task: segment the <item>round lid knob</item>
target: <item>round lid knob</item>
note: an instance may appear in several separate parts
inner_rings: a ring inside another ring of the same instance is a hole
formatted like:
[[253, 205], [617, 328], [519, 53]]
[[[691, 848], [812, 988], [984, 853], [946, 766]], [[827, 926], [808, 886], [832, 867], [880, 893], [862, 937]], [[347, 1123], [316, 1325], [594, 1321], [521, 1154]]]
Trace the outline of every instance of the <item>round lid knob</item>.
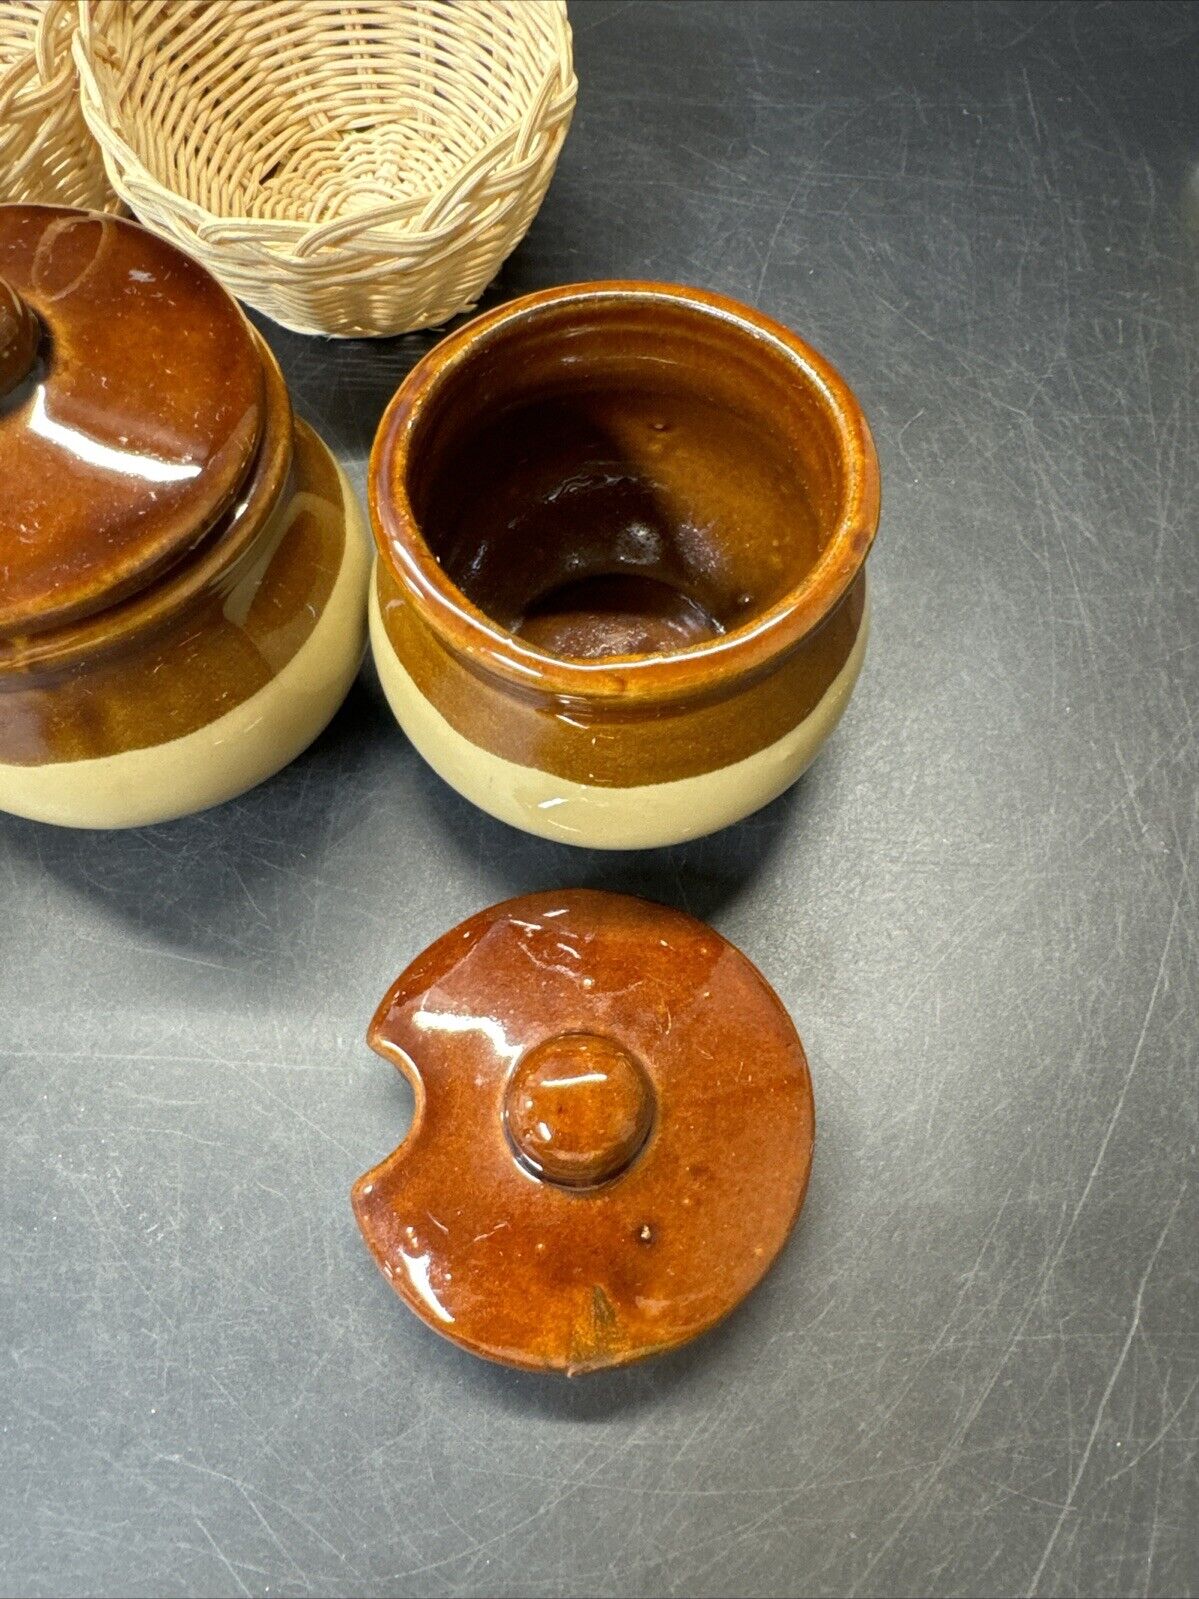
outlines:
[[40, 332], [36, 315], [7, 281], [0, 277], [0, 402], [27, 378], [35, 363]]
[[254, 459], [263, 430], [266, 387], [255, 335], [237, 305], [208, 273], [174, 247], [130, 221], [52, 206], [0, 205], [0, 272], [9, 292], [0, 295], [0, 409], [0, 471], [6, 500], [0, 534], [0, 634], [26, 636], [99, 612], [152, 582], [202, 540], [232, 503]]
[[513, 899], [472, 917], [434, 943], [398, 978], [375, 1014], [367, 1039], [413, 1082], [417, 1107], [413, 1127], [403, 1144], [355, 1185], [352, 1202], [361, 1229], [382, 1271], [408, 1305], [430, 1326], [475, 1353], [520, 1367], [576, 1373], [627, 1362], [686, 1341], [717, 1322], [760, 1280], [784, 1243], [806, 1192], [814, 1132], [811, 1086], [802, 1044], [778, 998], [747, 959], [714, 931], [682, 913], [615, 894], [571, 891]]
[[654, 1092], [643, 1068], [618, 1042], [595, 1034], [571, 1033], [547, 1039], [530, 1050], [516, 1065], [505, 1094], [504, 1114], [508, 1134], [519, 1157], [535, 1174], [566, 1187], [591, 1187], [607, 1181], [624, 1171], [643, 1146], [653, 1121]]

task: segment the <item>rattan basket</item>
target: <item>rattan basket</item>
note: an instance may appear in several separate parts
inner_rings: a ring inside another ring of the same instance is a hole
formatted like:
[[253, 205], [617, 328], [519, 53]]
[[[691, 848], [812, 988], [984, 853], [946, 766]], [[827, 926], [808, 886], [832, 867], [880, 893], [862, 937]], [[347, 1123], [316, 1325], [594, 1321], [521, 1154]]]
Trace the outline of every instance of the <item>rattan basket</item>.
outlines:
[[384, 335], [435, 325], [470, 307], [529, 227], [546, 190], [573, 111], [576, 88], [564, 0], [129, 0], [84, 0], [75, 47], [86, 121], [101, 145], [112, 184], [141, 220], [203, 262], [234, 294], [291, 329], [349, 336]]
[[85, 124], [79, 102], [76, 70], [70, 50], [77, 19], [74, 0], [0, 0], [0, 201], [56, 203], [100, 210], [116, 210], [120, 203], [107, 182], [101, 153]]

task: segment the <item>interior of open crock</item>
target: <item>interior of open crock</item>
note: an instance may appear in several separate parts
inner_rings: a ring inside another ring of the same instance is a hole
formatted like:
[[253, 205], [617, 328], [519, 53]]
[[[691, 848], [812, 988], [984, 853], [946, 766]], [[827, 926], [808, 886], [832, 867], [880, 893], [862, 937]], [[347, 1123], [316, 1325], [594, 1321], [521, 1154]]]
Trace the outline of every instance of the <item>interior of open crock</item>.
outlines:
[[554, 655], [584, 659], [674, 651], [747, 626], [804, 581], [829, 540], [841, 512], [844, 486], [834, 422], [817, 381], [785, 346], [720, 312], [657, 295], [617, 295], [542, 306], [485, 334], [447, 371], [426, 404], [408, 453], [408, 496], [424, 539], [453, 584], [494, 622]]

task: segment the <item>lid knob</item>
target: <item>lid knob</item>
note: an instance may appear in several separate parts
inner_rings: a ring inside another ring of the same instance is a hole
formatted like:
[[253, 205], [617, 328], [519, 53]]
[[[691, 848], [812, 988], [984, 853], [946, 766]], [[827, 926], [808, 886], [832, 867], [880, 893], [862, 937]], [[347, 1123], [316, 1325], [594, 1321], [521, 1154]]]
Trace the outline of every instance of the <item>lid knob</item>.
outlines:
[[613, 1179], [626, 1169], [644, 1145], [654, 1118], [654, 1091], [643, 1067], [616, 1041], [594, 1033], [566, 1033], [541, 1042], [522, 1057], [509, 1080], [504, 1099], [504, 1118], [508, 1136], [522, 1164], [546, 1180], [565, 1187], [593, 1187]]
[[36, 314], [5, 279], [0, 278], [0, 398], [9, 393], [28, 376], [35, 363], [40, 335], [40, 325]]

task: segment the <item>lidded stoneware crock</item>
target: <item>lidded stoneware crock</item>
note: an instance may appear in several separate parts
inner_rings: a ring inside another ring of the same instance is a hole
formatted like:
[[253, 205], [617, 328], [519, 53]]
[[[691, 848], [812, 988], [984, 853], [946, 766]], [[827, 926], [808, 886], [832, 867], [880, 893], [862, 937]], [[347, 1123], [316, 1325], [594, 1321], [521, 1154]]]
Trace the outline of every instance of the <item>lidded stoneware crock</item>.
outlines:
[[0, 207], [0, 468], [6, 493], [0, 530], [0, 809], [66, 826], [115, 827], [156, 822], [221, 802], [265, 779], [297, 755], [325, 726], [353, 681], [364, 647], [368, 543], [353, 493], [323, 443], [292, 414], [281, 371], [236, 304], [205, 270], [131, 221], [42, 205]]
[[371, 600], [371, 636], [382, 685], [406, 734], [441, 777], [486, 811], [525, 830], [575, 844], [606, 847], [663, 846], [718, 829], [765, 805], [799, 776], [838, 723], [860, 671], [868, 629], [864, 561], [878, 525], [879, 479], [874, 447], [858, 402], [831, 365], [782, 325], [714, 293], [650, 283], [605, 282], [548, 290], [489, 312], [447, 337], [414, 368], [383, 415], [371, 459], [370, 508], [379, 556]]
[[740, 950], [691, 916], [625, 895], [562, 889], [513, 899], [471, 916], [420, 954], [383, 996], [367, 1036], [373, 1048], [403, 1072], [414, 1088], [414, 1121], [404, 1143], [354, 1185], [354, 1213], [377, 1264], [401, 1298], [433, 1329], [472, 1352], [512, 1366], [573, 1375], [633, 1361], [684, 1344], [721, 1320], [758, 1284], [782, 1249], [804, 1203], [813, 1153], [814, 1103], [804, 1047], [778, 996]]

